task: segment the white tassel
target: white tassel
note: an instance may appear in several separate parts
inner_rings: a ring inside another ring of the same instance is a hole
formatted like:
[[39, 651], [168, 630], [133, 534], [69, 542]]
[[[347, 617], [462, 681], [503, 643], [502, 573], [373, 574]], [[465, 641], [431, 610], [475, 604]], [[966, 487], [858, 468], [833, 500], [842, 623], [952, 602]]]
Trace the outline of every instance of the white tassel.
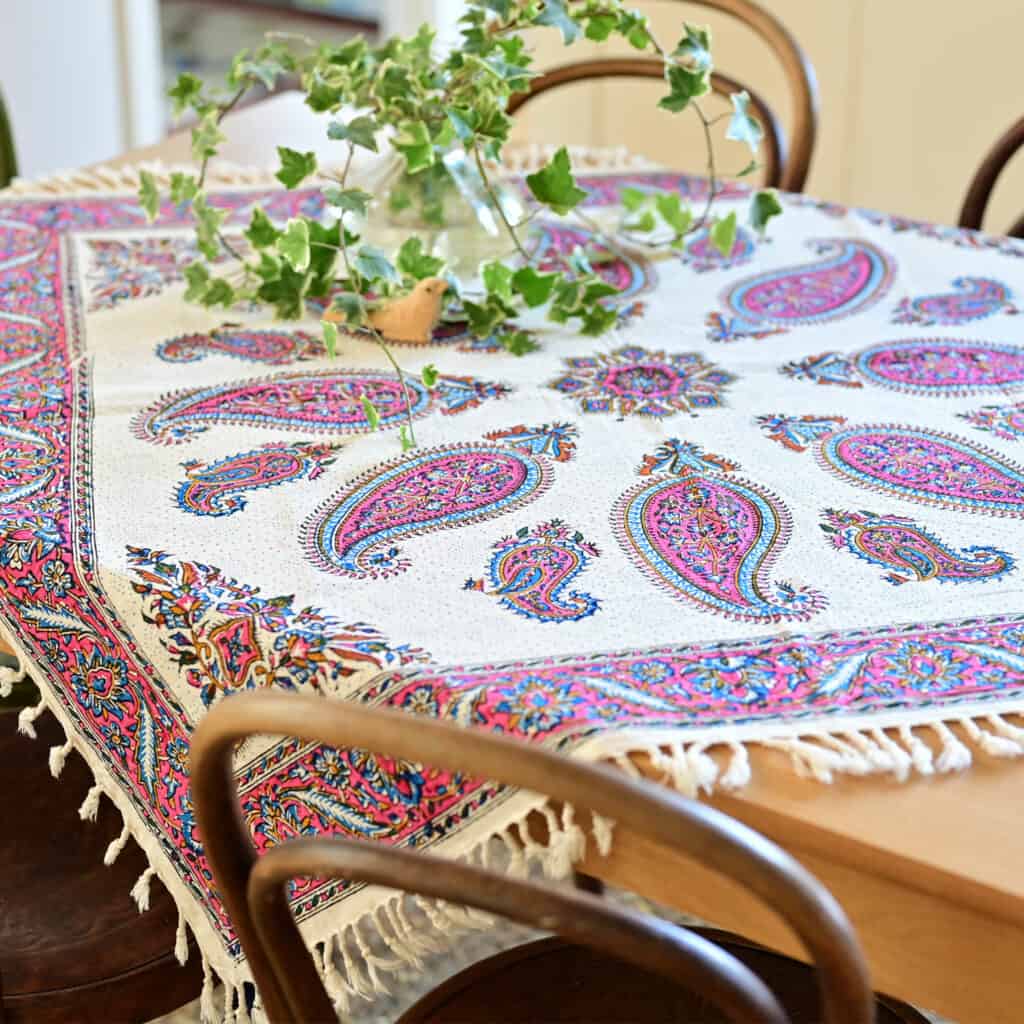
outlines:
[[203, 981], [200, 998], [200, 1018], [201, 1024], [217, 1024], [217, 1015], [214, 994], [214, 979], [208, 962], [205, 957], [202, 959]]
[[909, 776], [914, 764], [912, 756], [887, 735], [883, 729], [875, 728], [870, 732], [875, 741], [885, 752], [890, 760], [890, 771], [899, 782], [905, 782]]
[[599, 853], [606, 857], [611, 853], [615, 823], [612, 820], [592, 811], [592, 831]]
[[685, 755], [690, 767], [691, 773], [698, 792], [704, 792], [710, 794], [713, 790], [719, 774], [719, 768], [714, 759], [706, 753], [706, 744], [695, 744], [686, 749]]
[[832, 784], [835, 773], [844, 771], [844, 759], [834, 751], [796, 738], [783, 740], [764, 740], [761, 744], [788, 754], [797, 774], [802, 777], [812, 777], [825, 784]]
[[513, 830], [514, 826], [510, 826], [500, 834], [500, 838], [507, 850], [509, 858], [506, 871], [512, 878], [523, 878], [527, 873], [527, 865], [521, 845], [517, 842]]
[[698, 778], [682, 744], [671, 744], [667, 751], [657, 750], [649, 751], [653, 765], [662, 771], [662, 782], [672, 787], [687, 797], [696, 798], [698, 794]]
[[742, 743], [732, 742], [728, 744], [731, 754], [727, 770], [720, 776], [719, 785], [728, 790], [740, 789], [748, 785], [751, 779], [751, 770], [748, 752]]
[[[372, 999], [374, 994], [372, 982], [362, 969], [361, 965], [353, 955], [345, 938], [345, 934], [341, 933], [335, 946], [341, 953], [345, 970], [345, 976], [349, 984], [359, 996], [368, 1000]], [[355, 931], [354, 926], [349, 925], [349, 930]]]
[[17, 726], [18, 732], [30, 738], [37, 739], [37, 734], [33, 724], [45, 710], [45, 703], [41, 699], [36, 705], [25, 707], [19, 713], [17, 721]]
[[942, 748], [938, 757], [935, 762], [936, 771], [944, 773], [966, 770], [972, 764], [972, 756], [970, 751], [943, 722], [930, 723], [930, 727], [942, 743]]
[[527, 863], [534, 860], [541, 861], [545, 855], [545, 848], [535, 841], [530, 833], [527, 821], [525, 819], [515, 824], [518, 833], [524, 858]]
[[72, 749], [72, 744], [69, 739], [63, 745], [51, 747], [49, 751], [49, 769], [51, 774], [55, 779], [59, 778], [63, 770], [68, 756]]
[[1024, 729], [1013, 725], [1000, 715], [988, 715], [986, 720], [998, 735], [1002, 736], [1015, 741], [1020, 744], [1024, 745]]
[[351, 926], [359, 952], [360, 952], [375, 993], [388, 996], [391, 994], [377, 968], [378, 959], [372, 952], [368, 944], [360, 931], [359, 922]]
[[15, 685], [23, 681], [27, 677], [21, 669], [7, 666], [0, 666], [0, 699], [10, 697], [13, 691]]
[[841, 763], [839, 771], [859, 776], [870, 774], [872, 770], [872, 764], [864, 754], [854, 747], [847, 739], [831, 734], [825, 734], [814, 738], [840, 755]]
[[183, 914], [179, 910], [178, 923], [175, 938], [174, 954], [179, 963], [183, 966], [187, 963], [189, 951], [186, 921]]
[[351, 1000], [350, 996], [353, 991], [339, 970], [335, 961], [336, 938], [333, 937], [325, 944], [323, 958], [324, 971], [323, 975], [325, 987], [336, 1009], [348, 1017], [351, 1007]]
[[1024, 752], [1024, 747], [1019, 743], [1003, 735], [996, 735], [980, 728], [974, 721], [968, 718], [960, 720], [969, 738], [982, 750], [991, 757], [1000, 758], [1008, 758], [1021, 756]]
[[151, 881], [155, 874], [155, 870], [149, 866], [139, 877], [131, 890], [130, 895], [135, 902], [140, 912], [145, 912], [149, 910], [150, 904]]
[[130, 837], [129, 825], [125, 824], [120, 833], [108, 846], [103, 859], [104, 864], [109, 867], [114, 863], [126, 845]]
[[79, 809], [79, 816], [82, 821], [95, 821], [99, 810], [99, 802], [103, 792], [102, 788], [99, 784], [95, 784], [89, 790]]
[[883, 747], [878, 744], [872, 736], [854, 730], [850, 730], [843, 733], [844, 738], [848, 740], [867, 760], [871, 770], [879, 772], [892, 772], [893, 768], [892, 758]]
[[[637, 779], [642, 777], [642, 773], [633, 762], [631, 758], [624, 754], [620, 754], [615, 756], [612, 760], [616, 766], [626, 774], [630, 778]], [[649, 751], [648, 753], [652, 760], [661, 753], [658, 751]]]
[[236, 1005], [234, 1017], [235, 1024], [252, 1024], [252, 1019], [249, 1013], [247, 1003], [244, 983], [238, 985], [234, 991], [234, 997], [236, 1001]]
[[934, 757], [931, 748], [920, 739], [909, 726], [904, 725], [899, 728], [898, 735], [910, 755], [915, 770], [921, 775], [930, 775], [934, 773]]

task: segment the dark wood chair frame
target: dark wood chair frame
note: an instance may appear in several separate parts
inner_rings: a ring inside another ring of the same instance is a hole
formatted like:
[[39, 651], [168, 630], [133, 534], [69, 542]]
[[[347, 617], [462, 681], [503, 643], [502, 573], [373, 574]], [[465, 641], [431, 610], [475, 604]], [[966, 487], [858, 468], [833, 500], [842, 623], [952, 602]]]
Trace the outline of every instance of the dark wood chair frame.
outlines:
[[[1024, 145], [1024, 116], [1005, 132], [985, 157], [970, 184], [962, 206], [958, 222], [961, 227], [978, 230], [982, 228], [985, 213], [995, 186], [1009, 161]], [[1005, 232], [1009, 237], [1024, 238], [1024, 214]]]
[[789, 855], [757, 833], [709, 807], [652, 784], [634, 780], [612, 767], [582, 763], [511, 739], [395, 711], [328, 703], [318, 698], [270, 693], [238, 694], [212, 710], [197, 727], [190, 752], [193, 794], [208, 861], [248, 960], [269, 1018], [276, 1023], [332, 1019], [333, 1007], [286, 902], [286, 880], [298, 874], [339, 875], [478, 906], [531, 923], [553, 915], [555, 930], [685, 982], [700, 976], [700, 988], [741, 1021], [783, 1021], [743, 971], [724, 964], [722, 951], [657, 919], [637, 919], [583, 892], [559, 893], [417, 853], [367, 843], [328, 839], [289, 842], [258, 858], [240, 810], [232, 765], [236, 742], [254, 734], [283, 735], [344, 748], [357, 748], [510, 784], [604, 816], [626, 829], [714, 867], [764, 900], [793, 928], [817, 966], [825, 1024], [872, 1024], [875, 1004], [863, 955], [843, 911], [827, 891]]
[[[756, 91], [725, 74], [713, 72], [711, 82], [713, 91], [724, 96], [745, 89], [751, 97], [751, 104], [765, 131], [764, 152], [765, 184], [794, 192], [802, 191], [807, 177], [816, 139], [818, 115], [818, 97], [816, 77], [813, 67], [794, 37], [773, 14], [749, 0], [689, 0], [730, 15], [749, 27], [765, 40], [780, 60], [793, 96], [793, 116], [792, 147], [788, 146], [786, 135], [775, 112]], [[513, 115], [538, 96], [565, 84], [604, 78], [664, 78], [664, 68], [660, 60], [639, 57], [580, 61], [549, 70], [532, 81], [530, 91], [513, 95], [508, 112]]]

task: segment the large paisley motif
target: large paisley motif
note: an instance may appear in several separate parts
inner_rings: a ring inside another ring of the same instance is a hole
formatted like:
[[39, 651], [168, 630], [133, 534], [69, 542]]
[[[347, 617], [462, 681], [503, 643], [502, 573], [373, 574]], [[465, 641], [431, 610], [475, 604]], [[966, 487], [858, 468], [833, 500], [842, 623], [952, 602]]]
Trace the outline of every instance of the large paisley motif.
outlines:
[[1013, 345], [948, 338], [935, 338], [880, 342], [850, 356], [830, 352], [805, 358], [782, 366], [782, 372], [795, 379], [851, 387], [860, 387], [865, 383], [920, 396], [956, 397], [982, 392], [1024, 388], [1024, 348]]
[[558, 519], [533, 528], [521, 528], [514, 537], [506, 537], [495, 544], [489, 568], [490, 590], [485, 579], [469, 579], [464, 589], [480, 591], [499, 598], [501, 605], [525, 617], [544, 623], [578, 621], [595, 613], [599, 602], [589, 594], [566, 589], [600, 551], [580, 534], [574, 533]]
[[891, 286], [894, 273], [894, 262], [880, 249], [867, 241], [848, 239], [818, 239], [807, 242], [819, 258], [808, 265], [763, 272], [745, 279], [728, 289], [721, 298], [726, 311], [708, 316], [709, 338], [715, 341], [732, 341], [744, 338], [763, 338], [799, 325], [824, 323], [860, 312], [883, 297]]
[[179, 485], [175, 497], [181, 510], [200, 516], [225, 516], [243, 510], [248, 502], [241, 495], [248, 491], [267, 488], [304, 478], [314, 480], [334, 462], [339, 446], [325, 443], [299, 442], [291, 444], [274, 443], [208, 464], [195, 460], [183, 463], [188, 478]]
[[788, 511], [778, 498], [754, 483], [730, 475], [738, 467], [713, 455], [703, 454], [698, 446], [671, 438], [644, 461], [639, 473], [649, 478], [625, 494], [614, 507], [612, 524], [622, 548], [641, 571], [675, 597], [733, 619], [766, 622], [807, 619], [824, 606], [825, 598], [817, 591], [767, 579], [771, 566], [788, 541], [791, 526]]
[[885, 570], [883, 578], [893, 585], [937, 579], [940, 583], [984, 582], [1002, 577], [1014, 568], [1014, 560], [1007, 553], [992, 547], [974, 546], [958, 551], [918, 525], [911, 519], [896, 515], [880, 515], [865, 511], [849, 511], [828, 509], [822, 527], [834, 548], [851, 552], [864, 560]]
[[906, 500], [956, 510], [1024, 518], [1024, 468], [1000, 455], [956, 436], [914, 427], [895, 425], [870, 425], [846, 426], [842, 418], [763, 416], [758, 421], [771, 438], [798, 452], [810, 446], [819, 465], [846, 482]]
[[[161, 444], [180, 444], [215, 425], [232, 424], [335, 434], [365, 433], [372, 430], [362, 404], [365, 397], [378, 409], [381, 427], [397, 426], [406, 417], [406, 401], [397, 375], [388, 372], [357, 370], [332, 370], [289, 373], [223, 385], [183, 390], [167, 395], [137, 415], [132, 424], [133, 433], [141, 439]], [[406, 386], [413, 417], [422, 417], [439, 407], [447, 415], [477, 406], [485, 399], [505, 396], [507, 388], [468, 377], [441, 377], [434, 388], [428, 389], [419, 380], [406, 376]]]
[[25, 499], [46, 488], [53, 482], [60, 460], [51, 443], [44, 437], [22, 428], [0, 424], [0, 501], [6, 505]]
[[893, 322], [926, 326], [937, 325], [956, 325], [985, 318], [1001, 312], [1014, 315], [1017, 311], [1012, 302], [1012, 293], [1008, 287], [993, 279], [981, 277], [958, 277], [952, 281], [953, 291], [903, 299], [897, 307], [893, 315]]
[[309, 560], [324, 571], [361, 578], [383, 578], [406, 570], [410, 564], [395, 544], [405, 538], [480, 521], [520, 507], [540, 494], [550, 485], [552, 462], [538, 452], [533, 441], [520, 445], [515, 442], [524, 428], [515, 428], [504, 436], [493, 433], [494, 441], [453, 444], [424, 450], [380, 465], [349, 484], [325, 503], [303, 526], [303, 544]]
[[196, 333], [179, 336], [163, 341], [157, 346], [156, 355], [165, 362], [190, 363], [201, 360], [212, 354], [220, 354], [245, 361], [275, 365], [284, 365], [325, 355], [325, 347], [320, 339], [301, 331], [238, 329], [225, 328], [205, 333]]

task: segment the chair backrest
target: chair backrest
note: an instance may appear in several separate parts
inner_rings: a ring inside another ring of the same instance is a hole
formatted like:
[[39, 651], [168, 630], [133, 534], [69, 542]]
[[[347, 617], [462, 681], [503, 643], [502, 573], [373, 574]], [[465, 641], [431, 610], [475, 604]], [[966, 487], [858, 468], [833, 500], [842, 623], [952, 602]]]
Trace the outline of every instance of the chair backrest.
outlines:
[[[750, 28], [768, 43], [782, 65], [792, 96], [792, 140], [790, 145], [778, 118], [772, 109], [755, 90], [725, 74], [714, 72], [710, 82], [715, 93], [726, 95], [745, 89], [751, 95], [751, 105], [765, 130], [765, 184], [796, 192], [801, 191], [806, 181], [817, 133], [818, 101], [817, 83], [813, 67], [794, 37], [773, 14], [749, 0], [685, 0], [729, 14]], [[568, 83], [610, 77], [663, 78], [662, 62], [652, 58], [623, 58], [579, 61], [552, 69], [534, 79], [529, 92], [515, 94], [509, 104], [509, 113], [514, 114], [534, 98], [552, 89]]]
[[2, 94], [0, 94], [0, 188], [6, 187], [17, 174], [17, 164], [14, 146], [13, 135], [4, 104]]
[[[1024, 116], [1003, 134], [986, 156], [976, 172], [966, 194], [959, 218], [959, 226], [978, 230], [982, 228], [985, 212], [998, 179], [1015, 153], [1024, 146]], [[1024, 238], [1024, 213], [1012, 226], [1007, 233], [1011, 237]]]
[[[705, 805], [656, 785], [639, 782], [610, 766], [586, 764], [519, 741], [402, 712], [325, 701], [319, 698], [263, 692], [237, 695], [212, 710], [195, 731], [191, 752], [192, 795], [208, 861], [272, 1021], [318, 1020], [334, 1012], [313, 961], [291, 916], [284, 881], [295, 875], [337, 876], [371, 881], [456, 902], [467, 901], [497, 913], [544, 925], [681, 981], [692, 982], [740, 1021], [763, 1022], [785, 1020], [760, 983], [699, 941], [662, 922], [641, 921], [582, 892], [554, 894], [545, 887], [486, 874], [408, 851], [329, 839], [290, 842], [258, 858], [238, 802], [233, 766], [235, 743], [253, 734], [278, 735], [377, 753], [522, 788], [610, 819], [620, 827], [698, 860], [751, 890], [790, 924], [817, 965], [825, 1024], [872, 1024], [875, 1008], [864, 959], [847, 919], [830, 894], [791, 857], [759, 834]], [[585, 934], [578, 934], [573, 920], [582, 921]]]

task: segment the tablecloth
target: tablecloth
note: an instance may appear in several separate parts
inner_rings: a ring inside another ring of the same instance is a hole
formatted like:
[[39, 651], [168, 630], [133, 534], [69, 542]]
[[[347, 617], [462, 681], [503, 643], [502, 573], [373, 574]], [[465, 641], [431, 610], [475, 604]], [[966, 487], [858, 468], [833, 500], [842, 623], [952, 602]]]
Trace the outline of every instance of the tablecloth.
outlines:
[[[670, 783], [689, 793], [748, 781], [747, 745], [761, 742], [787, 751], [796, 769], [827, 781], [837, 772], [926, 773], [967, 768], [973, 745], [1007, 757], [1024, 752], [1024, 591], [1017, 562], [1024, 556], [1024, 322], [1014, 305], [1024, 286], [1024, 244], [790, 195], [765, 239], [743, 227], [725, 258], [699, 233], [669, 259], [629, 253], [598, 264], [626, 295], [615, 331], [596, 340], [528, 316], [537, 351], [518, 358], [457, 322], [441, 325], [431, 346], [397, 348], [409, 379], [419, 447], [404, 455], [396, 442], [404, 406], [398, 383], [370, 341], [346, 337], [336, 362], [325, 356], [313, 308], [303, 324], [274, 323], [256, 309], [210, 312], [183, 301], [182, 267], [195, 256], [186, 214], [169, 204], [147, 225], [125, 171], [10, 192], [0, 202], [0, 608], [6, 633], [42, 690], [42, 702], [19, 717], [24, 732], [45, 706], [64, 724], [68, 742], [50, 753], [55, 775], [75, 748], [96, 776], [81, 814], [110, 798], [125, 818], [107, 861], [134, 839], [151, 864], [132, 892], [142, 907], [155, 874], [170, 888], [180, 912], [178, 955], [193, 931], [207, 971], [240, 997], [248, 969], [204, 860], [188, 786], [188, 736], [207, 708], [241, 690], [267, 686], [389, 706], [498, 731], [591, 759], [646, 752]], [[566, 809], [543, 849], [518, 827], [544, 800], [363, 752], [329, 750], [287, 740], [250, 740], [237, 753], [243, 810], [261, 850], [295, 835], [336, 832], [481, 858], [499, 836], [517, 864], [523, 848], [552, 871], [566, 870], [588, 841]], [[446, 928], [460, 920], [454, 908], [417, 907], [418, 921], [376, 889], [307, 880], [293, 886], [293, 906], [338, 1003], [379, 986], [387, 957], [414, 958], [430, 939], [417, 925]], [[286, 193], [254, 179], [216, 192], [238, 234], [257, 199], [277, 218], [323, 210], [317, 191]], [[633, 172], [585, 177], [590, 217], [613, 217], [621, 187], [670, 187], [699, 202], [706, 183], [677, 175]], [[597, 240], [588, 227], [570, 218], [542, 225], [546, 266]], [[359, 398], [368, 394], [379, 408], [384, 429], [371, 433]], [[747, 191], [730, 185], [718, 203], [743, 215]], [[432, 361], [441, 375], [429, 388], [418, 375]]]

